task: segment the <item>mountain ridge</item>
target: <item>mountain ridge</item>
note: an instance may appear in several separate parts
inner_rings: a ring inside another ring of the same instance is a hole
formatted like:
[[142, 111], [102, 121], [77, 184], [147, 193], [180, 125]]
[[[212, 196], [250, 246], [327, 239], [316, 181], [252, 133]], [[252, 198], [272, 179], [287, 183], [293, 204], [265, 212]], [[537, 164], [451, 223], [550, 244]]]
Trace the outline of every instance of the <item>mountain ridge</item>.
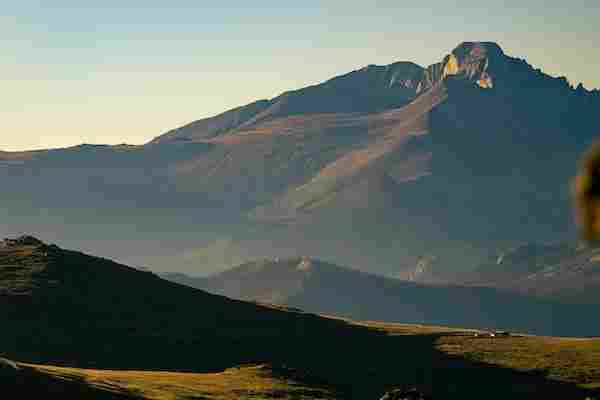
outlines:
[[[600, 99], [600, 90], [587, 90], [580, 82], [576, 88], [563, 77], [552, 77], [529, 65], [525, 61], [507, 56], [497, 42], [462, 42], [440, 62], [426, 67], [422, 67], [410, 61], [400, 61], [385, 65], [375, 65], [371, 64], [357, 70], [334, 77], [321, 83], [296, 90], [287, 91], [269, 100], [260, 100], [245, 106], [241, 106], [209, 118], [193, 122], [154, 138], [150, 143], [162, 143], [172, 140], [187, 140], [202, 139], [233, 130], [250, 126], [273, 113], [278, 114], [279, 110], [268, 113], [269, 107], [282, 108], [281, 101], [286, 102], [290, 96], [301, 91], [332, 87], [338, 89], [345, 87], [336, 83], [350, 81], [355, 77], [362, 75], [364, 80], [370, 83], [369, 87], [380, 87], [381, 81], [390, 82], [388, 88], [392, 87], [397, 83], [415, 92], [409, 97], [412, 101], [420, 94], [428, 90], [449, 76], [461, 74], [484, 89], [493, 88], [495, 79], [507, 69], [507, 65], [522, 66], [554, 80], [559, 84], [566, 84], [575, 94]], [[238, 116], [245, 113], [253, 117], [238, 118], [238, 122], [218, 128], [209, 128], [206, 134], [201, 133], [203, 129], [198, 127], [220, 119], [225, 119], [232, 114]], [[405, 67], [407, 71], [402, 71], [399, 67]], [[197, 128], [201, 131], [195, 135]]]
[[563, 304], [557, 301], [539, 299], [522, 294], [485, 287], [470, 287], [457, 284], [442, 284], [430, 285], [387, 278], [339, 266], [307, 257], [297, 257], [288, 259], [272, 258], [246, 263], [212, 276], [193, 278], [180, 274], [160, 276], [167, 279], [231, 298], [265, 304], [279, 304], [308, 312], [359, 320], [450, 326], [462, 326], [474, 329], [502, 329], [514, 332], [555, 336], [591, 336], [599, 327], [589, 325], [587, 315], [597, 305], [582, 303]]
[[[445, 277], [448, 282], [467, 285], [494, 287], [519, 293], [574, 303], [583, 302], [594, 304], [600, 304], [600, 297], [597, 292], [600, 285], [600, 251], [597, 247], [571, 243], [528, 243], [503, 251], [498, 255], [485, 261], [474, 270], [464, 274], [458, 274], [452, 277]], [[427, 275], [425, 275], [416, 281], [427, 281]], [[430, 271], [430, 278], [436, 279], [434, 271]], [[444, 276], [438, 276], [437, 280], [443, 280]]]

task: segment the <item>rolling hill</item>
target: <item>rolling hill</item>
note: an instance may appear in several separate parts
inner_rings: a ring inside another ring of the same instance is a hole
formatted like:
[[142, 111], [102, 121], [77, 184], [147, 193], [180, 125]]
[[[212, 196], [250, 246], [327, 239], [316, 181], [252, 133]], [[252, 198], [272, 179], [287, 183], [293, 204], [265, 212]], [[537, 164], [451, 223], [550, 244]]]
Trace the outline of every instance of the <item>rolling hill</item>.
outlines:
[[484, 287], [472, 287], [452, 285], [428, 285], [404, 281], [373, 275], [308, 258], [264, 260], [244, 264], [222, 273], [205, 278], [194, 278], [179, 274], [163, 275], [167, 279], [231, 298], [270, 304], [280, 304], [310, 312], [339, 316], [355, 320], [369, 320], [451, 326], [485, 329], [502, 329], [517, 332], [553, 336], [596, 336], [600, 325], [590, 321], [588, 316], [598, 307], [584, 303], [563, 304], [555, 300], [542, 300], [535, 297]]
[[[423, 393], [471, 398], [478, 398], [485, 389], [485, 384], [508, 384], [499, 389], [498, 397], [492, 393], [486, 394], [486, 398], [501, 398], [508, 395], [512, 398], [538, 398], [562, 396], [577, 399], [597, 395], [600, 387], [600, 375], [596, 368], [600, 354], [600, 342], [596, 339], [574, 339], [539, 337], [510, 337], [493, 340], [473, 336], [473, 332], [450, 328], [382, 323], [370, 323], [362, 325], [387, 334], [396, 346], [389, 346], [390, 355], [402, 354], [406, 358], [410, 357], [413, 362], [397, 364], [393, 368], [396, 375], [402, 375], [406, 386], [408, 382]], [[203, 396], [210, 399], [223, 400], [278, 398], [287, 400], [310, 399], [334, 399], [339, 397], [326, 386], [305, 382], [301, 372], [264, 365], [235, 367], [218, 373], [187, 373], [173, 372], [94, 370], [18, 363], [18, 368], [30, 376], [26, 381], [30, 388], [46, 385], [45, 395], [51, 388], [59, 388], [64, 399], [72, 392], [75, 399], [85, 394], [87, 398], [110, 399], [149, 399], [160, 400]], [[427, 336], [435, 335], [434, 346], [441, 355], [438, 359], [422, 357], [431, 351], [423, 345]], [[378, 399], [385, 389], [365, 393], [365, 398]], [[437, 369], [440, 375], [427, 377], [428, 369]], [[464, 358], [468, 363], [456, 363], [457, 358]], [[433, 387], [425, 382], [435, 380]], [[362, 384], [370, 379], [363, 376]], [[448, 381], [450, 390], [443, 387]], [[387, 391], [395, 386], [389, 384]]]
[[[230, 399], [244, 397], [252, 399], [275, 395], [283, 399], [315, 398], [348, 399], [378, 398], [387, 390], [408, 386], [437, 397], [454, 396], [478, 399], [491, 383], [499, 386], [487, 398], [528, 398], [554, 395], [581, 399], [598, 393], [593, 386], [598, 379], [591, 366], [597, 351], [595, 342], [588, 340], [546, 340], [513, 338], [519, 349], [531, 349], [561, 363], [562, 370], [541, 365], [541, 373], [522, 352], [500, 353], [503, 343], [476, 339], [470, 331], [440, 328], [358, 323], [303, 313], [285, 307], [253, 304], [229, 299], [166, 281], [151, 273], [138, 270], [104, 259], [46, 244], [32, 237], [3, 241], [0, 250], [0, 339], [2, 355], [17, 362], [0, 359], [0, 379], [2, 395], [15, 393], [21, 397], [53, 394], [62, 398], [133, 399], [139, 398], [164, 399], [180, 396], [191, 398]], [[469, 352], [472, 347], [492, 351], [483, 357], [472, 357]], [[583, 353], [581, 357], [567, 358], [561, 348]], [[496, 358], [500, 354], [510, 354], [510, 359]], [[266, 365], [258, 369], [249, 364]]]
[[[344, 323], [280, 309], [232, 300], [168, 282], [151, 273], [137, 270], [103, 259], [45, 244], [30, 236], [5, 243], [0, 249], [0, 308], [3, 328], [0, 333], [3, 355], [10, 359], [34, 363], [51, 363], [69, 366], [123, 369], [147, 369], [212, 371], [249, 362], [271, 361], [296, 348], [311, 346], [311, 340], [326, 341], [344, 331]], [[292, 348], [288, 346], [289, 341], [297, 344]]]

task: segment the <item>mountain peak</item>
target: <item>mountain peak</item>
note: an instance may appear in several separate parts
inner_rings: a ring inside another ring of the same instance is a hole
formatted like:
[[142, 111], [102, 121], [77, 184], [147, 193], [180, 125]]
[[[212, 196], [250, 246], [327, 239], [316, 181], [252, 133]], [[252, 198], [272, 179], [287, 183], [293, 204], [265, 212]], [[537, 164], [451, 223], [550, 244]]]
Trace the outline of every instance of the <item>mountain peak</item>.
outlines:
[[498, 44], [493, 42], [463, 42], [457, 47], [446, 57], [443, 63], [443, 67], [442, 78], [453, 75], [461, 75], [474, 82], [482, 88], [489, 89], [494, 87], [494, 78], [489, 72], [491, 64], [496, 64], [506, 56]]
[[467, 41], [468, 42], [463, 42], [456, 47], [452, 52], [456, 57], [464, 58], [468, 55], [479, 57], [486, 55], [490, 57], [497, 56], [502, 56], [505, 54], [501, 47], [498, 43], [494, 42], [480, 41], [473, 42]]

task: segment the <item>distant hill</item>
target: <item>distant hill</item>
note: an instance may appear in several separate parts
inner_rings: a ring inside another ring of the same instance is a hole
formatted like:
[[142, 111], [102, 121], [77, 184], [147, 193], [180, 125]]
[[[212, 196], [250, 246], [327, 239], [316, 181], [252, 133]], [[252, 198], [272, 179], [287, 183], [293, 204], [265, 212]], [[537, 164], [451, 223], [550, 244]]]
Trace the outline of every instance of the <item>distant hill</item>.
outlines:
[[600, 328], [600, 324], [590, 321], [588, 315], [598, 307], [580, 304], [565, 305], [556, 301], [542, 300], [533, 297], [490, 288], [449, 285], [427, 285], [386, 278], [336, 266], [332, 264], [306, 258], [292, 258], [251, 262], [207, 278], [194, 278], [179, 274], [173, 275], [164, 275], [165, 278], [232, 298], [285, 305], [307, 311], [345, 317], [357, 320], [371, 320], [453, 326], [486, 329], [502, 329], [519, 332], [547, 335], [576, 336], [595, 336]]
[[564, 243], [545, 244], [529, 243], [502, 252], [497, 256], [488, 260], [469, 273], [453, 275], [452, 279], [453, 283], [477, 286], [495, 287], [524, 294], [571, 302], [584, 302], [596, 304], [600, 304], [600, 249], [596, 247]]
[[[403, 61], [384, 66], [369, 65], [309, 87], [296, 89], [169, 130], [143, 146], [111, 146], [87, 145], [38, 152], [0, 153], [0, 180], [4, 189], [0, 203], [1, 233], [37, 231], [66, 245], [108, 255], [130, 264], [190, 272], [199, 265], [187, 257], [200, 247], [210, 261], [204, 268], [227, 265], [227, 259], [246, 260], [273, 256], [288, 257], [310, 254], [347, 265], [359, 265], [376, 274], [395, 275], [413, 266], [423, 255], [434, 254], [449, 272], [470, 270], [501, 248], [522, 242], [574, 240], [575, 232], [568, 193], [579, 156], [600, 132], [596, 114], [600, 106], [600, 92], [569, 84], [566, 77], [551, 77], [522, 60], [506, 53], [497, 43], [464, 41], [429, 67]], [[233, 244], [226, 255], [218, 245], [226, 238]]]

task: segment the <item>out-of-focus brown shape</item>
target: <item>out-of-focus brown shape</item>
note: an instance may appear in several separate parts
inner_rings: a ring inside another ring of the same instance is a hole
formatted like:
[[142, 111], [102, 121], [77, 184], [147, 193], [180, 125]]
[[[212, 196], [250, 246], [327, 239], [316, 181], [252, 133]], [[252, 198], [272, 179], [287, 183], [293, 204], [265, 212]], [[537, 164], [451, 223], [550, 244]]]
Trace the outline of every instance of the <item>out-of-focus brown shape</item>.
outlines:
[[600, 240], [600, 142], [595, 142], [585, 154], [582, 159], [580, 169], [574, 183], [574, 195], [577, 217], [577, 221], [581, 229], [581, 233], [584, 239], [588, 241], [596, 241]]

